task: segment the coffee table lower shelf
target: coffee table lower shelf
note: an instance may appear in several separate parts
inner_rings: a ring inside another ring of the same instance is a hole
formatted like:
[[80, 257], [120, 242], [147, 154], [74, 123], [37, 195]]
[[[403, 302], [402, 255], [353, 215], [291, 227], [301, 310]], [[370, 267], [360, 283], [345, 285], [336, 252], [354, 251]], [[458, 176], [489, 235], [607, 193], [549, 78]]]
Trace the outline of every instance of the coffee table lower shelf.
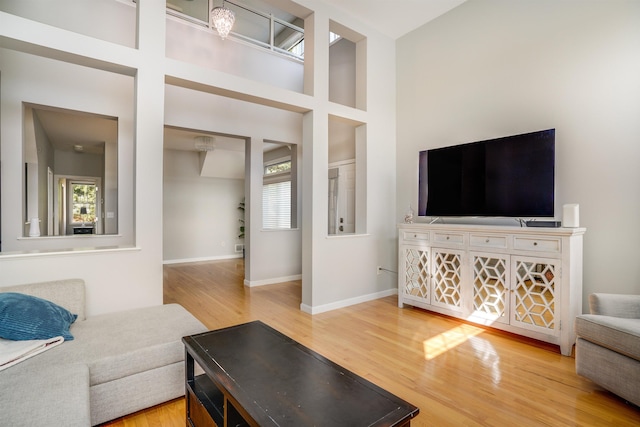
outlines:
[[187, 416], [190, 426], [195, 427], [222, 427], [229, 426], [240, 427], [249, 426], [250, 424], [246, 422], [233, 406], [231, 402], [226, 401], [227, 409], [227, 422], [225, 425], [225, 399], [224, 395], [206, 375], [201, 375], [195, 376], [193, 380], [187, 382]]

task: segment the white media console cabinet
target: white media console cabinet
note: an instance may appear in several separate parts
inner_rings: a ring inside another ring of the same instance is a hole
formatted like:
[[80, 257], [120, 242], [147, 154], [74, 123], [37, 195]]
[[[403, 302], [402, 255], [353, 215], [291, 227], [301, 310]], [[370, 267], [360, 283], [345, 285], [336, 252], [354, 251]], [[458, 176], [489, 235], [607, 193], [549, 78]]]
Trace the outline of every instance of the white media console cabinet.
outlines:
[[401, 308], [406, 304], [559, 345], [562, 355], [570, 356], [575, 339], [574, 321], [577, 315], [582, 313], [582, 253], [584, 228], [535, 228], [500, 226], [427, 224], [400, 224], [399, 228], [399, 245], [398, 304]]

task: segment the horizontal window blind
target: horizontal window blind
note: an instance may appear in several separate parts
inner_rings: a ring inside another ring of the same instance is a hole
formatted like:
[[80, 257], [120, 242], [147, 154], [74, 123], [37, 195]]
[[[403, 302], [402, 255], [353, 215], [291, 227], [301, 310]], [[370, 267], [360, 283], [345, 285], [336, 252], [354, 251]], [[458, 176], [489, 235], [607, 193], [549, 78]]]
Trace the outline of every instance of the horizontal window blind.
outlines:
[[263, 187], [263, 229], [268, 229], [291, 228], [291, 180], [265, 184]]

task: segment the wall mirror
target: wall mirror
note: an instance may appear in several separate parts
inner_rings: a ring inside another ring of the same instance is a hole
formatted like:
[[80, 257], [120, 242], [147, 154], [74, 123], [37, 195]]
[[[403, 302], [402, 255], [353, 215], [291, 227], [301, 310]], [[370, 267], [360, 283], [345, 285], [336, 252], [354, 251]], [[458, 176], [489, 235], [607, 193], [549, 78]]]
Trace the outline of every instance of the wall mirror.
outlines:
[[117, 171], [118, 131], [118, 118], [27, 103], [24, 103], [24, 129], [23, 150], [25, 181], [23, 196], [23, 213], [25, 222], [24, 237], [60, 236], [83, 234], [118, 234], [118, 176]]
[[264, 141], [263, 160], [263, 190], [262, 195], [263, 217], [263, 229], [288, 229], [297, 228], [297, 178], [298, 164], [297, 145], [293, 144], [270, 141]]

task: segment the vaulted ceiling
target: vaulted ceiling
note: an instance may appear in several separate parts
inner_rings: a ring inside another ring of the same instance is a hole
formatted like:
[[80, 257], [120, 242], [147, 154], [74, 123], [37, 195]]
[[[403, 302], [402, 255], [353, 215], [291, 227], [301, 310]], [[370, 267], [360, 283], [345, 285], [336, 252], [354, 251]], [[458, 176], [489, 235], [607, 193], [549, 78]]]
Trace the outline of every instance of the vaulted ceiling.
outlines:
[[465, 2], [467, 0], [319, 0], [360, 19], [393, 39], [397, 39]]

